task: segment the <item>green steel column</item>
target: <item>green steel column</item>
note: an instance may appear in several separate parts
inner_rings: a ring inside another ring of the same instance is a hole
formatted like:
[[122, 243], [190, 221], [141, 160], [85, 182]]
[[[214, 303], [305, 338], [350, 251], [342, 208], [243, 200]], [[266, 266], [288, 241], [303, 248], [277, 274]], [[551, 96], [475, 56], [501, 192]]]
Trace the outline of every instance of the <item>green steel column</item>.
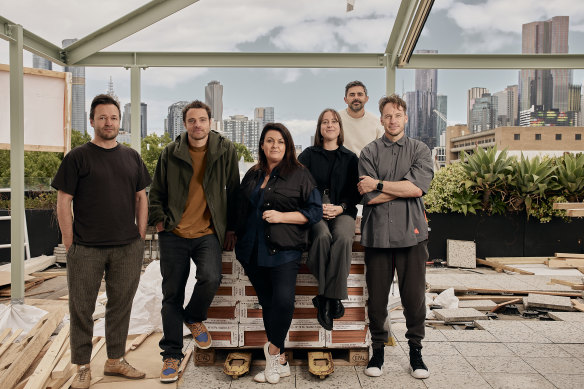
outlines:
[[131, 69], [131, 147], [141, 154], [141, 81], [140, 68], [134, 65]]
[[11, 299], [13, 304], [24, 304], [24, 175], [24, 102], [23, 79], [23, 29], [21, 25], [10, 25], [11, 39], [9, 43], [10, 83], [10, 126], [11, 130], [10, 141], [11, 209]]
[[395, 93], [396, 87], [396, 68], [387, 61], [386, 66], [386, 96], [388, 96]]

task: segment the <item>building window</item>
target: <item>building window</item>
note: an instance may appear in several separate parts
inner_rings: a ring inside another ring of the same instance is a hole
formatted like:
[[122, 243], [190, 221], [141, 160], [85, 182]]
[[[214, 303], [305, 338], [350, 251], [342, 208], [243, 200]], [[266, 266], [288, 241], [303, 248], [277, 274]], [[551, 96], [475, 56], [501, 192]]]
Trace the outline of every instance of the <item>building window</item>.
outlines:
[[520, 134], [514, 134], [514, 140], [520, 140]]
[[535, 140], [541, 140], [541, 134], [535, 134]]
[[575, 134], [575, 140], [580, 141], [581, 139], [581, 134]]
[[556, 134], [555, 139], [558, 140], [562, 140], [562, 134]]

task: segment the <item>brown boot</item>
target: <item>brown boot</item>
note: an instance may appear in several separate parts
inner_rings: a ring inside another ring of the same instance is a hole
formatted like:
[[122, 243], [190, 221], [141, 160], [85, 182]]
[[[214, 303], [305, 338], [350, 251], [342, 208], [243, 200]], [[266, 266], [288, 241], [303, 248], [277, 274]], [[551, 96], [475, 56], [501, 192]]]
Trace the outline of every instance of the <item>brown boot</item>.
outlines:
[[91, 375], [90, 368], [90, 364], [80, 365], [79, 364], [76, 376], [71, 384], [71, 388], [76, 389], [86, 389], [90, 387]]
[[145, 373], [137, 370], [128, 363], [123, 357], [119, 359], [107, 359], [104, 366], [104, 375], [115, 376], [120, 376], [131, 379], [141, 379], [145, 377]]

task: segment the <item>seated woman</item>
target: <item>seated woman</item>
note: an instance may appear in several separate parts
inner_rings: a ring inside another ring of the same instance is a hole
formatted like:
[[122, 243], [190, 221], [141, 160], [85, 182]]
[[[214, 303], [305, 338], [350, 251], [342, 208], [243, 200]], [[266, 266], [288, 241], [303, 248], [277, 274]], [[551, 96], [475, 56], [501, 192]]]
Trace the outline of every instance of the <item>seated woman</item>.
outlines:
[[358, 157], [343, 146], [344, 135], [341, 119], [336, 110], [326, 109], [319, 115], [313, 146], [306, 149], [300, 154], [299, 161], [308, 168], [315, 180], [323, 199], [323, 219], [311, 228], [311, 243], [307, 265], [318, 281], [319, 285], [318, 295], [313, 299], [313, 304], [318, 310], [317, 318], [322, 327], [330, 331], [333, 327], [333, 319], [340, 319], [344, 314], [342, 300], [347, 298], [347, 280], [350, 270], [352, 246], [355, 230], [356, 204], [361, 200], [357, 189], [358, 177]]
[[315, 183], [308, 170], [299, 163], [295, 155], [294, 144], [288, 128], [279, 123], [267, 123], [261, 134], [259, 144], [259, 162], [247, 172], [241, 183], [238, 216], [236, 256], [241, 263], [255, 290], [262, 308], [263, 321], [268, 340], [264, 347], [266, 362], [265, 371], [255, 375], [254, 380], [261, 382], [277, 383], [281, 377], [290, 376], [290, 368], [284, 358], [284, 342], [290, 326], [294, 309], [296, 277], [298, 272], [302, 251], [308, 247], [308, 234], [311, 226], [320, 221], [322, 217], [322, 208], [320, 196]]

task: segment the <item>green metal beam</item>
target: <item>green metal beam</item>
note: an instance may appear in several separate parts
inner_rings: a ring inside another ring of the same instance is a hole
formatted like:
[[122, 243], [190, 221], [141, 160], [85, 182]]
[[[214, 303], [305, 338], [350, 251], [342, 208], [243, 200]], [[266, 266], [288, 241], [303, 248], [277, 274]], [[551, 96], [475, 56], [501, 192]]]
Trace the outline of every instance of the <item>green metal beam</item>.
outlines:
[[584, 54], [471, 54], [413, 54], [409, 62], [397, 68], [404, 69], [563, 69], [584, 69]]
[[137, 9], [68, 46], [65, 51], [67, 56], [66, 60], [69, 65], [78, 65], [79, 61], [137, 32], [198, 1], [199, 0], [153, 0]]
[[397, 58], [403, 45], [404, 38], [413, 18], [417, 4], [420, 0], [402, 0], [388, 41], [385, 52], [391, 55], [388, 61], [388, 66], [393, 66], [397, 63]]
[[381, 54], [355, 53], [245, 53], [239, 52], [205, 53], [159, 52], [100, 52], [92, 55], [76, 63], [75, 66], [124, 67], [138, 66], [143, 67], [229, 67], [256, 68], [260, 67], [267, 68], [382, 68], [385, 64], [385, 56]]
[[395, 93], [396, 87], [396, 68], [393, 66], [386, 65], [386, 96], [389, 96]]
[[433, 5], [434, 0], [421, 0], [418, 4], [415, 16], [414, 17], [406, 35], [404, 38], [399, 57], [398, 66], [408, 62], [417, 44], [418, 39], [424, 27]]
[[131, 73], [131, 123], [131, 147], [141, 155], [141, 73], [141, 69], [135, 66], [130, 69]]
[[21, 25], [10, 25], [6, 32], [11, 38], [9, 45], [10, 77], [10, 150], [11, 222], [11, 299], [13, 304], [24, 304], [24, 230], [25, 226], [24, 179], [24, 117], [23, 54], [23, 29]]
[[[40, 37], [25, 29], [23, 29], [23, 48], [26, 50], [43, 57], [59, 65], [64, 66], [64, 62], [62, 62], [61, 53], [62, 48]], [[11, 26], [16, 24], [1, 16], [0, 15], [0, 38], [10, 41], [13, 39], [8, 32]]]

